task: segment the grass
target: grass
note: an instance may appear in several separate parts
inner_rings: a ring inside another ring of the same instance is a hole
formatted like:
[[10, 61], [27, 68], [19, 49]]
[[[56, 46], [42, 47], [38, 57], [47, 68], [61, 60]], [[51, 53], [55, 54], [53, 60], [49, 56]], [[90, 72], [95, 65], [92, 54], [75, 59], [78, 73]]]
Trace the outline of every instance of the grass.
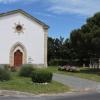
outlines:
[[20, 77], [16, 74], [18, 73], [13, 72], [11, 73], [13, 77], [12, 78], [10, 81], [0, 82], [0, 89], [7, 90], [12, 90], [16, 91], [27, 92], [35, 94], [48, 93], [55, 93], [66, 92], [70, 90], [69, 87], [63, 85], [57, 82], [53, 81], [52, 82], [47, 84], [48, 85], [43, 84], [33, 83], [30, 78]]
[[100, 69], [94, 69], [84, 68], [80, 68], [80, 71], [78, 72], [72, 72], [62, 71], [58, 71], [57, 67], [48, 67], [48, 70], [54, 72], [54, 73], [58, 73], [62, 74], [69, 75], [82, 78], [91, 80], [95, 81], [100, 82]]
[[55, 66], [50, 66], [46, 69], [49, 71], [54, 72], [58, 72], [58, 68]]

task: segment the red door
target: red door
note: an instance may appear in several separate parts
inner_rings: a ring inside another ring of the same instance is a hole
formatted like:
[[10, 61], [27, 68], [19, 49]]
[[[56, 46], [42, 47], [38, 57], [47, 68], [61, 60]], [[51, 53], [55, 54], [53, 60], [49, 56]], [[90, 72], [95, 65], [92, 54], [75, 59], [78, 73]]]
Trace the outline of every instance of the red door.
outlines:
[[14, 54], [14, 66], [18, 66], [22, 65], [23, 54], [22, 53], [20, 50], [17, 50]]

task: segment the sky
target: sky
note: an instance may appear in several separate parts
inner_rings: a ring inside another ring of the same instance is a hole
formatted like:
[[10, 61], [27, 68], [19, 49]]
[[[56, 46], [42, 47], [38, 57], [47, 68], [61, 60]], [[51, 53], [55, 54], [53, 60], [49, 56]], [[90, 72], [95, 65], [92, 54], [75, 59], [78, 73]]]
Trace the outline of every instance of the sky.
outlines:
[[100, 11], [100, 0], [0, 0], [0, 13], [4, 13], [10, 11], [18, 9], [21, 9], [27, 12], [38, 19], [42, 21], [48, 25], [50, 26], [49, 32], [49, 36], [55, 38], [59, 38], [61, 36], [65, 38], [69, 38], [70, 36], [71, 31], [75, 29], [79, 28], [84, 24], [86, 23], [86, 19], [94, 15], [95, 13]]

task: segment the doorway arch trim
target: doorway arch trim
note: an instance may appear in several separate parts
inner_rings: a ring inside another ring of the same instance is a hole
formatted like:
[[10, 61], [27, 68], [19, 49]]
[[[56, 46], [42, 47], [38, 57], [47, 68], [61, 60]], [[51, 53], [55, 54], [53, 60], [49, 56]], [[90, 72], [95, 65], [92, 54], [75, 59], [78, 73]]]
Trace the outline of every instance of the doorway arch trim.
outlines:
[[18, 43], [15, 43], [12, 47], [10, 51], [10, 66], [14, 66], [14, 53], [18, 50], [19, 50], [23, 53], [23, 57], [22, 64], [26, 64], [27, 62], [27, 54], [25, 46], [21, 43], [20, 42], [16, 42]]

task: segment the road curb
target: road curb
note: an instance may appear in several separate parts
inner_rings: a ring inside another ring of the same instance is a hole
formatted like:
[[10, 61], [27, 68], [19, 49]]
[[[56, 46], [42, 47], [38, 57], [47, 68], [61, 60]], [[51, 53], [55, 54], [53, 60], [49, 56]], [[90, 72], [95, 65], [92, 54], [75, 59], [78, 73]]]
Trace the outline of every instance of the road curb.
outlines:
[[5, 90], [0, 90], [0, 96], [35, 96], [35, 94], [24, 92], [17, 91]]
[[0, 96], [8, 96], [21, 97], [31, 97], [35, 96], [33, 97], [47, 96], [58, 96], [71, 95], [80, 94], [85, 93], [96, 92], [98, 92], [94, 90], [90, 90], [86, 89], [88, 90], [79, 90], [81, 91], [76, 90], [72, 90], [68, 92], [60, 93], [44, 94], [46, 93], [40, 94], [35, 94], [24, 92], [17, 91], [5, 90], [0, 90]]

